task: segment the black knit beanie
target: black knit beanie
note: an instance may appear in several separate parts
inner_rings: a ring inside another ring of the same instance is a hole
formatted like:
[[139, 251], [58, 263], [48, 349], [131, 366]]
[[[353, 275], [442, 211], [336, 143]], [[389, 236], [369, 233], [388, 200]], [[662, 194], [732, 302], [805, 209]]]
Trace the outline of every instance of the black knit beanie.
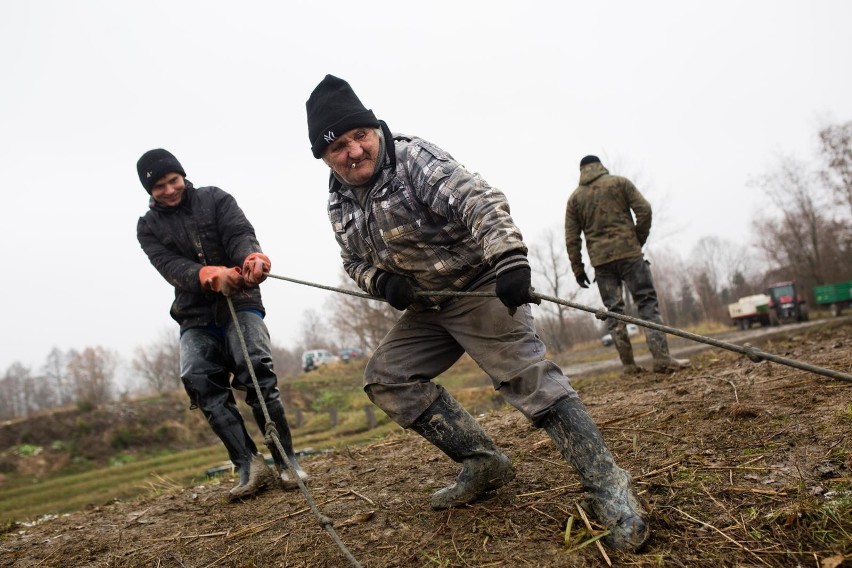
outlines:
[[339, 136], [354, 128], [361, 127], [379, 128], [379, 123], [371, 109], [366, 109], [352, 89], [346, 81], [329, 74], [316, 86], [306, 103], [308, 129], [312, 153], [315, 158], [321, 158], [326, 147]]
[[600, 159], [596, 156], [592, 155], [588, 155], [584, 157], [583, 157], [580, 162], [580, 167], [584, 166], [591, 163], [600, 163]]
[[584, 158], [580, 161], [580, 166], [581, 168], [587, 164], [593, 164], [596, 162], [600, 164], [601, 163], [601, 159], [596, 156], [589, 155]]
[[150, 194], [155, 184], [165, 175], [172, 172], [178, 173], [186, 177], [185, 171], [175, 156], [166, 150], [162, 149], [153, 149], [143, 154], [139, 159], [137, 163], [137, 170], [140, 181], [145, 189]]

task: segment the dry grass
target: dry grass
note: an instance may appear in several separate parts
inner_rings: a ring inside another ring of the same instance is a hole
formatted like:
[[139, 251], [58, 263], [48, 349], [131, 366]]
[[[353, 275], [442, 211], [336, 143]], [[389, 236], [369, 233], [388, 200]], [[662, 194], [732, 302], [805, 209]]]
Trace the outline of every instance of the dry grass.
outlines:
[[[486, 414], [481, 423], [516, 464], [517, 478], [488, 499], [466, 508], [437, 512], [428, 508], [429, 493], [451, 481], [458, 467], [415, 434], [400, 431], [377, 443], [346, 448], [303, 461], [313, 480], [309, 488], [322, 513], [332, 520], [346, 547], [364, 567], [599, 566], [765, 566], [833, 568], [852, 555], [852, 385], [767, 363], [754, 364], [734, 354], [709, 352], [695, 360], [693, 369], [671, 376], [653, 375], [587, 379], [576, 385], [621, 466], [632, 472], [654, 532], [644, 554], [616, 553], [592, 542], [602, 531], [576, 507], [582, 500], [576, 475], [564, 464], [546, 434], [533, 428], [513, 409]], [[268, 492], [242, 504], [225, 503], [226, 485], [172, 489], [158, 496], [101, 506], [0, 537], [0, 564], [7, 566], [267, 566], [346, 567], [344, 556], [310, 514], [300, 493]], [[763, 347], [846, 373], [851, 369], [852, 326], [834, 324]]]

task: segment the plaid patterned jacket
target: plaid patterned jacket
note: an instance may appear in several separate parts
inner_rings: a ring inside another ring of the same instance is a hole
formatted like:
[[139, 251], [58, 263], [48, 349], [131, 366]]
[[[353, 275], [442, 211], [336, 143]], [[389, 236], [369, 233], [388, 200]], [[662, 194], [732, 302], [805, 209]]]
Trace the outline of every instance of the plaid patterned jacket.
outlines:
[[[362, 208], [351, 190], [331, 175], [328, 213], [341, 253], [344, 268], [363, 291], [378, 296], [375, 284], [377, 269], [411, 277], [422, 290], [462, 290], [505, 252], [513, 250], [527, 252], [521, 233], [512, 220], [505, 195], [491, 186], [477, 174], [469, 172], [446, 152], [423, 139], [390, 134], [385, 126], [385, 135], [389, 148], [395, 151], [395, 160], [387, 153], [382, 167], [369, 191], [366, 207]], [[434, 298], [431, 303], [440, 303], [443, 299]]]

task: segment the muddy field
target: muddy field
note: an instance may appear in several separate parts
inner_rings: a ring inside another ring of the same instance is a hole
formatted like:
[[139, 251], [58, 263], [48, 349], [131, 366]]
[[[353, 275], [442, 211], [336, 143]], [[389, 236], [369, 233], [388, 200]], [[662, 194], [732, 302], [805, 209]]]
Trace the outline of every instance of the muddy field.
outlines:
[[[600, 528], [583, 529], [578, 480], [543, 432], [531, 428], [516, 410], [508, 409], [481, 416], [481, 423], [515, 463], [517, 478], [488, 499], [463, 509], [435, 513], [429, 507], [429, 494], [451, 481], [458, 467], [416, 435], [404, 431], [380, 442], [304, 459], [303, 466], [312, 476], [311, 495], [355, 560], [367, 567], [600, 566], [809, 566], [826, 568], [852, 564], [852, 384], [771, 363], [756, 363], [731, 352], [711, 350], [693, 356], [693, 368], [671, 376], [650, 374], [627, 378], [614, 375], [581, 378], [574, 382], [622, 467], [631, 471], [649, 512], [653, 535], [643, 554], [615, 553], [592, 544], [576, 549]], [[302, 493], [274, 490], [242, 503], [225, 502], [232, 478], [213, 485], [179, 489], [160, 479], [158, 494], [129, 502], [100, 503], [82, 512], [14, 530], [0, 538], [0, 566], [29, 567], [228, 567], [273, 566], [343, 567], [351, 564], [308, 509]], [[832, 322], [758, 344], [766, 351], [847, 373], [852, 372], [852, 323]], [[573, 518], [573, 530], [566, 536], [568, 518]]]

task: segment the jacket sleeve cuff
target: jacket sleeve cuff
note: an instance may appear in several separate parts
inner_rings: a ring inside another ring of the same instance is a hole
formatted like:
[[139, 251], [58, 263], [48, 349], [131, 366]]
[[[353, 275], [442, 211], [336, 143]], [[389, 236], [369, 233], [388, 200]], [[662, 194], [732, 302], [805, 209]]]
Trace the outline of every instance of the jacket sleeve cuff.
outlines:
[[497, 261], [495, 265], [495, 269], [498, 277], [502, 274], [521, 268], [530, 268], [526, 255], [516, 250], [503, 254]]
[[379, 296], [384, 297], [385, 287], [390, 276], [390, 273], [380, 269], [376, 269], [376, 274], [373, 279], [372, 286], [375, 291]]

